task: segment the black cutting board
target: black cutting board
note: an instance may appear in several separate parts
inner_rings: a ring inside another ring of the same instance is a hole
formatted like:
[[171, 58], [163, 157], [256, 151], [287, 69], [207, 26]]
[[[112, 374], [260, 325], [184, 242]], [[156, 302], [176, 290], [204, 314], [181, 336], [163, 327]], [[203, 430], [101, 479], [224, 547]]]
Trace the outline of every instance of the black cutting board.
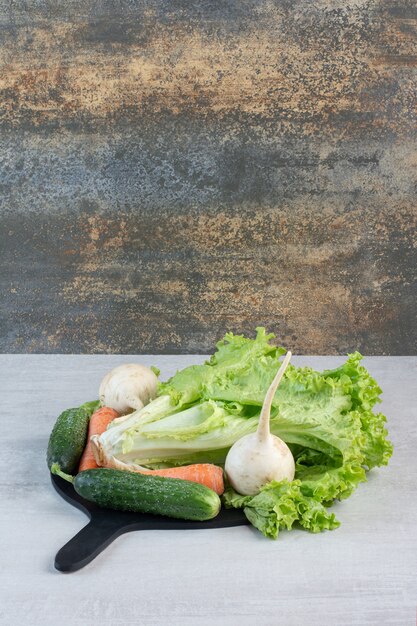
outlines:
[[117, 511], [101, 508], [78, 495], [71, 484], [58, 476], [51, 474], [52, 483], [58, 493], [67, 501], [87, 514], [90, 519], [89, 523], [58, 551], [55, 558], [55, 569], [64, 572], [70, 572], [78, 570], [90, 562], [115, 539], [123, 533], [139, 530], [208, 529], [231, 527], [248, 524], [249, 523], [242, 510], [222, 508], [218, 516], [211, 520], [199, 522], [182, 520], [156, 515]]

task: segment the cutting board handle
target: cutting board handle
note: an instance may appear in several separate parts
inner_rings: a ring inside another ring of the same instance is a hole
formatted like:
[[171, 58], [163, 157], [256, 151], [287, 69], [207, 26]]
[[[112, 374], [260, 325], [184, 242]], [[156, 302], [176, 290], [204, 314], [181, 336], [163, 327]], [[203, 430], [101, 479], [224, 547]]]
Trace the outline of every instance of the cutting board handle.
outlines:
[[101, 516], [93, 516], [90, 522], [85, 526], [69, 541], [57, 552], [55, 559], [55, 568], [62, 572], [73, 572], [85, 566], [91, 561], [114, 540], [129, 529], [120, 525], [120, 520]]

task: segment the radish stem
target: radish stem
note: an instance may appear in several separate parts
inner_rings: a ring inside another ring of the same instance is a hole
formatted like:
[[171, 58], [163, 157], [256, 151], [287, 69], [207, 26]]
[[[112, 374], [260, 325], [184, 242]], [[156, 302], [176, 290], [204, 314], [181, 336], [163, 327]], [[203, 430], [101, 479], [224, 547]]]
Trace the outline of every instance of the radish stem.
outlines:
[[288, 351], [283, 361], [281, 366], [271, 384], [268, 390], [263, 403], [257, 430], [258, 439], [259, 443], [265, 443], [269, 440], [270, 434], [270, 414], [273, 398], [290, 361], [292, 355], [291, 351]]

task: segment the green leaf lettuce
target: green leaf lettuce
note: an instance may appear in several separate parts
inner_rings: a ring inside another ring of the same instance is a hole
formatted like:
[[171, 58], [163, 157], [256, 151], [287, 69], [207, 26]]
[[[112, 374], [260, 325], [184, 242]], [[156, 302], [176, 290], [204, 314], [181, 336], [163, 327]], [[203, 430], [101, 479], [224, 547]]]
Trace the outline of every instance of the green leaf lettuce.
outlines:
[[[373, 411], [382, 391], [361, 362], [362, 356], [357, 352], [348, 356], [344, 364], [335, 369], [318, 372], [310, 368], [290, 365], [275, 395], [271, 413], [271, 432], [285, 441], [292, 450], [296, 463], [295, 481], [268, 484], [255, 496], [240, 496], [229, 487], [222, 498], [226, 506], [242, 508], [251, 523], [269, 537], [276, 537], [281, 528], [290, 529], [294, 523], [313, 532], [338, 527], [338, 522], [327, 508], [335, 499], [347, 498], [366, 477], [366, 471], [376, 466], [386, 465], [392, 453], [392, 446], [386, 437], [385, 416]], [[287, 351], [272, 344], [273, 335], [258, 327], [255, 340], [229, 333], [217, 345], [217, 350], [206, 363], [185, 368], [159, 387], [158, 398], [145, 407], [112, 426], [100, 438], [108, 451], [121, 460], [135, 462], [152, 467], [172, 466], [197, 462], [223, 463], [231, 445], [241, 437], [256, 430], [261, 407], [267, 390], [279, 367], [281, 356]]]

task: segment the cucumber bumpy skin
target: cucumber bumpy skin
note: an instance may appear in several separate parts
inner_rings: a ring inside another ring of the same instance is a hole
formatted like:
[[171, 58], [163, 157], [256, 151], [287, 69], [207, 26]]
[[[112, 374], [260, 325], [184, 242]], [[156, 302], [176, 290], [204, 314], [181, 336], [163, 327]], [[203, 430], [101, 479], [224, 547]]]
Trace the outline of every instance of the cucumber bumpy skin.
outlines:
[[47, 463], [50, 470], [58, 466], [62, 473], [71, 474], [77, 470], [79, 461], [83, 452], [86, 443], [90, 416], [100, 403], [96, 402], [89, 402], [77, 408], [71, 408], [66, 410], [60, 414], [56, 421], [50, 436], [48, 444], [47, 457]]
[[84, 498], [95, 503], [101, 507], [121, 510], [157, 514], [187, 520], [202, 521], [214, 518], [220, 512], [221, 502], [219, 496], [212, 490], [203, 485], [186, 480], [147, 475], [125, 471], [104, 468], [81, 471], [75, 478], [74, 483], [75, 491]]

